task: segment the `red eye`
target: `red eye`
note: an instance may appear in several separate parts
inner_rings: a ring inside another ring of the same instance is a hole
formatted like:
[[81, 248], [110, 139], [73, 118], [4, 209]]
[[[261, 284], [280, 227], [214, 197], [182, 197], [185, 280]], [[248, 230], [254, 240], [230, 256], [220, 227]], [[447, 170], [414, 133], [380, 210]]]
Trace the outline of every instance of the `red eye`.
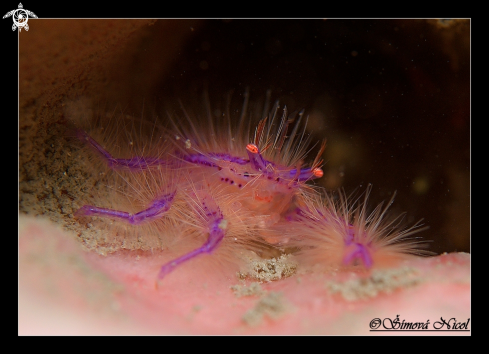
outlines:
[[314, 176], [318, 177], [319, 178], [323, 176], [323, 170], [320, 168], [316, 168], [312, 170]]
[[251, 144], [251, 143], [246, 146], [246, 149], [252, 153], [256, 154], [260, 152], [259, 151], [258, 147], [254, 144]]

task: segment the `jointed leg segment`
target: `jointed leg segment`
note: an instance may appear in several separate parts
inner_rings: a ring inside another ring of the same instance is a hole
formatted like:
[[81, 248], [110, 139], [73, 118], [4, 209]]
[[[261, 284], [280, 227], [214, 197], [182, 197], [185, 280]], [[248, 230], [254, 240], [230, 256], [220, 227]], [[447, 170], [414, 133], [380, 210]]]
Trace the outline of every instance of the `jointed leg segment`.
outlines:
[[127, 212], [93, 206], [89, 205], [85, 205], [75, 213], [79, 216], [88, 216], [92, 215], [104, 217], [108, 217], [122, 219], [134, 225], [163, 216], [170, 208], [176, 192], [173, 192], [155, 200], [148, 208], [135, 214], [131, 214]]
[[110, 168], [114, 169], [121, 168], [126, 168], [134, 170], [144, 170], [154, 166], [163, 165], [167, 165], [170, 163], [166, 160], [161, 159], [154, 157], [149, 157], [137, 156], [127, 159], [115, 158], [96, 141], [92, 138], [85, 132], [79, 129], [76, 133], [78, 138], [82, 141], [87, 143], [99, 153], [103, 158], [106, 162]]
[[225, 235], [225, 230], [227, 226], [227, 221], [221, 216], [211, 223], [211, 225], [208, 238], [204, 245], [178, 258], [173, 260], [162, 266], [158, 275], [158, 279], [161, 280], [162, 279], [179, 265], [201, 254], [207, 253], [208, 254], [212, 253], [218, 246], [221, 242]]

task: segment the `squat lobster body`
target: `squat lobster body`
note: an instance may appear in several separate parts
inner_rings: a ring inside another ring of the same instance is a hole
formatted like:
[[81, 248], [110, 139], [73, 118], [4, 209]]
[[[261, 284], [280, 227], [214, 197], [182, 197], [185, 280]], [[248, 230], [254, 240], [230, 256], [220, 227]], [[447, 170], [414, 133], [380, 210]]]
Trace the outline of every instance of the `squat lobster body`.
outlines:
[[[165, 155], [160, 153], [155, 156], [138, 155], [125, 158], [116, 157], [85, 131], [78, 129], [76, 133], [77, 138], [92, 149], [109, 169], [119, 174], [144, 175], [143, 181], [153, 180], [163, 175], [166, 187], [161, 189], [144, 209], [135, 213], [86, 204], [77, 211], [76, 216], [112, 218], [134, 225], [138, 225], [160, 219], [171, 219], [165, 224], [168, 229], [179, 223], [189, 233], [199, 232], [208, 237], [201, 246], [162, 266], [157, 278], [161, 279], [181, 264], [199, 255], [213, 252], [230, 237], [233, 241], [233, 247], [242, 246], [249, 249], [258, 248], [275, 248], [279, 242], [270, 238], [275, 225], [285, 222], [289, 211], [304, 205], [308, 192], [314, 191], [306, 182], [323, 176], [320, 157], [324, 149], [324, 143], [311, 167], [302, 165], [308, 143], [304, 130], [298, 133], [303, 113], [300, 113], [291, 135], [287, 136], [287, 128], [292, 121], [285, 107], [281, 118], [277, 120], [279, 107], [277, 102], [270, 116], [259, 121], [252, 143], [247, 142], [242, 137], [236, 138], [231, 146], [225, 147], [206, 137], [219, 137], [226, 134], [238, 134], [237, 128], [226, 127], [219, 129], [214, 128], [214, 121], [208, 124], [209, 129], [201, 126], [196, 137], [196, 122], [188, 121], [189, 128], [178, 127], [166, 133]], [[143, 188], [145, 183], [139, 183]]]
[[376, 265], [389, 264], [410, 255], [426, 255], [430, 253], [418, 250], [419, 240], [410, 236], [421, 230], [419, 223], [409, 228], [401, 228], [401, 217], [388, 219], [385, 214], [394, 197], [386, 207], [377, 206], [371, 214], [367, 214], [367, 201], [372, 186], [367, 188], [363, 202], [348, 199], [343, 192], [339, 192], [339, 201], [308, 182], [323, 176], [321, 156], [325, 148], [325, 140], [321, 145], [314, 161], [309, 165], [304, 164], [309, 140], [302, 125], [303, 111], [290, 117], [285, 107], [280, 118], [278, 102], [270, 113], [258, 122], [252, 139], [243, 137], [245, 118], [243, 113], [237, 125], [223, 124], [210, 116], [207, 121], [192, 120], [184, 110], [185, 120], [178, 125], [172, 119], [173, 127], [160, 136], [151, 131], [151, 142], [156, 135], [158, 144], [145, 144], [136, 154], [132, 153], [126, 158], [115, 156], [99, 142], [83, 130], [77, 129], [76, 136], [98, 156], [109, 169], [123, 180], [122, 192], [137, 198], [150, 193], [142, 208], [134, 212], [85, 204], [77, 211], [77, 216], [112, 218], [139, 227], [156, 222], [158, 234], [180, 237], [185, 240], [199, 240], [179, 256], [161, 267], [158, 277], [159, 281], [182, 264], [200, 255], [218, 252], [228, 252], [224, 259], [237, 260], [240, 254], [252, 251], [256, 254], [293, 253], [305, 265], [321, 264], [330, 267], [358, 267], [369, 269]]

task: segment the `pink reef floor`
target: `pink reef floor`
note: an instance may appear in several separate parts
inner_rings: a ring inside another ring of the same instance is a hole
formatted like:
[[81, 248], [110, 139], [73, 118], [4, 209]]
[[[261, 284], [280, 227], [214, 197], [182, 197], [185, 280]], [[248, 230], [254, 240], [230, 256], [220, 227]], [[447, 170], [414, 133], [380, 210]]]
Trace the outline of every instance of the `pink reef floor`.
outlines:
[[[132, 251], [103, 256], [82, 250], [77, 242], [58, 227], [44, 220], [21, 216], [19, 237], [19, 335], [88, 335], [229, 334], [271, 334], [275, 335], [296, 334], [354, 334], [358, 335], [379, 334], [418, 334], [422, 332], [372, 332], [371, 326], [379, 330], [395, 326], [396, 317], [399, 322], [398, 326], [417, 323], [429, 335], [470, 334], [470, 331], [455, 331], [453, 327], [470, 329], [470, 255], [463, 253], [453, 253], [430, 258], [422, 258], [402, 264], [397, 268], [366, 273], [310, 271], [304, 274], [299, 271], [294, 275], [277, 281], [260, 283], [239, 279], [236, 275], [225, 271], [213, 272], [208, 264], [210, 258], [202, 257], [184, 265], [164, 279], [159, 286], [155, 287], [156, 275], [160, 266], [174, 256], [163, 252], [155, 254]], [[432, 331], [437, 327], [446, 331]]]

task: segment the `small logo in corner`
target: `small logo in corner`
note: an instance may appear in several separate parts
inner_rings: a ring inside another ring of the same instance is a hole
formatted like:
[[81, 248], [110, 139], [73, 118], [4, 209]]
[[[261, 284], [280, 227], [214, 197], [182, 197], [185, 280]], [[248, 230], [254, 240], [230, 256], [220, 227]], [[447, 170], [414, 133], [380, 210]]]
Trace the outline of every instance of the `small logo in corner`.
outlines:
[[18, 27], [19, 33], [23, 27], [27, 32], [29, 29], [29, 27], [27, 23], [28, 21], [29, 16], [33, 18], [39, 18], [34, 13], [28, 10], [23, 9], [23, 7], [22, 3], [19, 3], [18, 8], [9, 12], [5, 15], [4, 14], [3, 19], [12, 16], [14, 24], [13, 23], [12, 30], [15, 31]]

